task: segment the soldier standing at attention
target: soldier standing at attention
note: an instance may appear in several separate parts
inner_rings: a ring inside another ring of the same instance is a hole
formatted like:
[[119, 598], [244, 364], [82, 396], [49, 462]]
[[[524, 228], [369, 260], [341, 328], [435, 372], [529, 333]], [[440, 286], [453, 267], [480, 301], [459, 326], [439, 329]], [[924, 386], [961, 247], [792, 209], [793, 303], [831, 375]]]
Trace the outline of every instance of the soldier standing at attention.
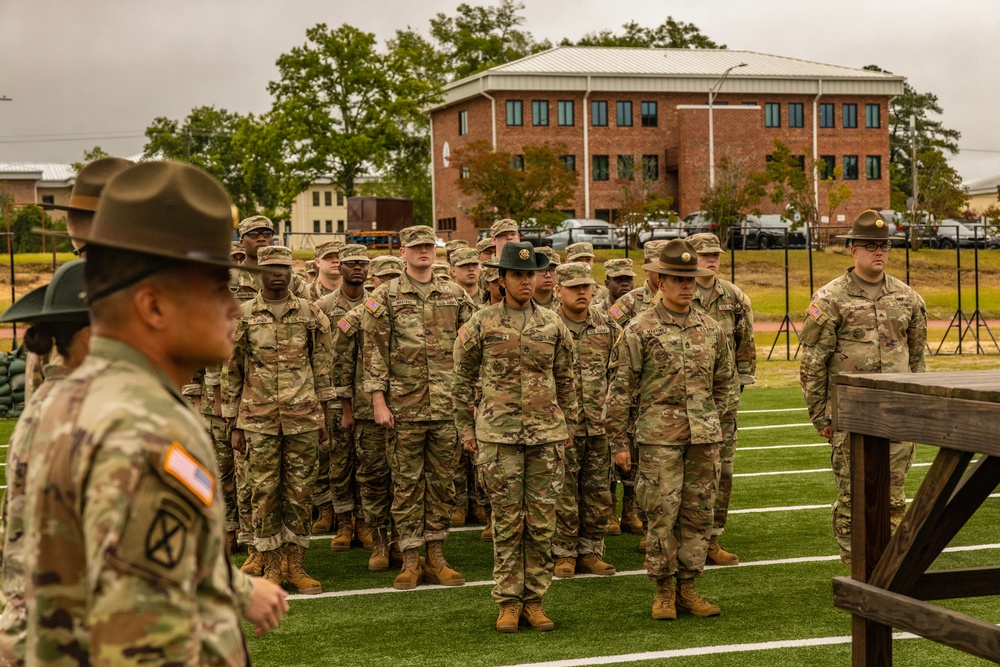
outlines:
[[467, 247], [454, 250], [450, 256], [450, 274], [455, 282], [464, 289], [475, 304], [482, 304], [483, 296], [480, 290], [479, 282], [481, 271], [481, 263], [475, 250]]
[[605, 286], [608, 291], [608, 298], [604, 305], [604, 313], [608, 312], [612, 304], [633, 289], [633, 282], [636, 275], [633, 269], [633, 261], [629, 258], [618, 258], [604, 261], [605, 275]]
[[712, 530], [714, 499], [722, 434], [720, 417], [731, 407], [732, 355], [723, 330], [715, 321], [691, 308], [696, 277], [710, 275], [710, 270], [699, 268], [694, 249], [686, 240], [676, 239], [664, 244], [656, 264], [642, 267], [657, 272], [661, 300], [633, 319], [626, 327], [611, 359], [614, 372], [606, 405], [606, 425], [616, 464], [624, 470], [631, 468], [629, 423], [632, 406], [636, 405], [635, 438], [639, 452], [637, 493], [648, 519], [645, 568], [658, 587], [651, 610], [654, 620], [672, 620], [679, 611], [703, 617], [721, 614], [719, 607], [704, 600], [695, 590], [692, 581], [702, 573]]
[[[326, 403], [326, 426], [330, 436], [328, 443], [319, 447], [318, 479], [313, 492], [313, 506], [319, 508], [319, 518], [313, 525], [313, 533], [327, 532], [331, 529], [333, 514], [337, 515], [337, 532], [330, 544], [331, 551], [348, 551], [356, 536], [365, 548], [372, 548], [372, 532], [355, 501], [358, 491], [355, 476], [356, 462], [353, 432], [343, 429], [344, 414], [339, 400]], [[351, 244], [343, 246], [339, 252], [339, 272], [342, 280], [339, 288], [315, 302], [331, 323], [338, 323], [347, 312], [361, 305], [365, 296], [364, 284], [366, 280], [370, 262], [365, 245]]]
[[733, 349], [735, 368], [731, 410], [722, 417], [723, 440], [720, 450], [721, 465], [716, 498], [713, 532], [707, 555], [707, 563], [725, 566], [739, 564], [738, 556], [725, 550], [719, 543], [719, 536], [725, 531], [733, 480], [733, 461], [737, 444], [737, 412], [743, 387], [755, 383], [756, 361], [756, 349], [753, 328], [753, 313], [750, 299], [734, 284], [717, 277], [722, 249], [718, 237], [710, 233], [700, 233], [686, 238], [696, 250], [699, 267], [712, 271], [712, 275], [696, 278], [695, 296], [692, 302], [693, 308], [712, 317], [723, 329]]
[[[846, 432], [833, 432], [831, 420], [831, 399], [832, 377], [845, 373], [916, 373], [925, 371], [924, 353], [927, 333], [925, 301], [908, 285], [884, 272], [891, 247], [888, 224], [878, 211], [867, 210], [855, 220], [850, 234], [836, 237], [850, 239], [854, 267], [815, 292], [800, 334], [803, 350], [800, 372], [800, 381], [812, 422], [821, 436], [830, 440], [832, 447], [831, 459], [837, 488], [837, 499], [833, 505], [833, 529], [842, 561], [849, 564], [851, 555], [851, 499], [849, 445]], [[890, 442], [890, 522], [894, 531], [905, 512], [904, 483], [916, 449], [911, 442]]]
[[[586, 263], [593, 269], [595, 258], [593, 244], [586, 242], [580, 242], [569, 245], [566, 249], [567, 256], [566, 263], [579, 262]], [[608, 289], [602, 285], [595, 285], [595, 291], [592, 305], [599, 306], [609, 301], [609, 296]]]
[[445, 246], [446, 256], [446, 260], [450, 266], [454, 266], [452, 259], [454, 251], [464, 248], [469, 248], [469, 245], [467, 241], [459, 239], [454, 239], [446, 242]]
[[484, 301], [486, 305], [494, 305], [503, 301], [504, 296], [499, 281], [499, 274], [498, 269], [486, 267], [481, 274], [485, 282], [486, 287], [485, 291], [487, 297]]
[[480, 262], [483, 263], [492, 260], [495, 255], [495, 241], [491, 238], [485, 238], [476, 243], [476, 249]]
[[[477, 454], [477, 472], [490, 496], [493, 512], [495, 561], [493, 599], [501, 605], [496, 627], [499, 632], [517, 632], [519, 617], [540, 632], [554, 629], [541, 604], [553, 576], [552, 541], [556, 523], [556, 500], [562, 489], [565, 448], [571, 446], [579, 408], [573, 368], [573, 336], [555, 313], [531, 304], [534, 275], [549, 264], [545, 255], [534, 252], [531, 243], [510, 242], [505, 245], [499, 262], [489, 265], [500, 271], [500, 281], [506, 292], [503, 302], [478, 311], [460, 331], [454, 347], [455, 373], [452, 388], [456, 399], [455, 420], [464, 448]], [[481, 382], [480, 403], [474, 412], [476, 388]]]
[[549, 247], [541, 247], [535, 251], [549, 259], [549, 264], [535, 275], [533, 304], [540, 307], [545, 308], [553, 312], [558, 312], [560, 307], [559, 299], [555, 291], [556, 281], [556, 269], [560, 263], [559, 254]]
[[564, 483], [556, 505], [557, 525], [552, 551], [556, 559], [554, 575], [560, 578], [570, 578], [579, 573], [609, 576], [615, 574], [615, 567], [603, 560], [605, 532], [612, 513], [612, 503], [609, 485], [611, 474], [611, 459], [603, 422], [603, 408], [607, 395], [610, 356], [613, 344], [619, 337], [620, 329], [606, 314], [591, 305], [594, 284], [589, 265], [575, 262], [559, 266], [557, 271], [560, 306], [558, 315], [572, 335], [574, 350], [574, 368], [580, 412], [577, 431], [573, 436], [573, 446], [566, 449]]
[[494, 247], [494, 257], [501, 257], [503, 245], [508, 242], [520, 242], [519, 225], [515, 220], [507, 218], [495, 221], [491, 227], [490, 232]]
[[81, 365], [50, 391], [24, 444], [34, 454], [25, 489], [25, 563], [28, 610], [26, 661], [32, 664], [131, 664], [140, 659], [153, 664], [249, 664], [241, 618], [252, 621], [259, 635], [275, 627], [287, 609], [284, 592], [269, 582], [240, 574], [229, 562], [225, 548], [224, 509], [216, 488], [217, 472], [211, 443], [199, 418], [184, 402], [179, 390], [199, 369], [222, 362], [231, 352], [237, 305], [227, 287], [232, 219], [230, 198], [220, 184], [205, 172], [186, 164], [154, 161], [135, 165], [112, 178], [104, 189], [91, 231], [80, 237], [89, 247], [84, 276], [91, 316], [90, 353]]
[[342, 276], [340, 270], [341, 259], [340, 254], [345, 245], [342, 241], [328, 241], [314, 248], [314, 257], [317, 273], [316, 278], [310, 285], [303, 295], [311, 301], [316, 301], [340, 288], [342, 283]]
[[[435, 252], [435, 234], [430, 227], [419, 225], [400, 230], [401, 253], [407, 267], [400, 277], [378, 287], [364, 303], [365, 313], [362, 321], [364, 382], [362, 389], [372, 395], [375, 422], [390, 431], [387, 452], [394, 489], [392, 512], [404, 561], [393, 587], [400, 590], [412, 589], [423, 581], [450, 586], [464, 585], [465, 578], [447, 564], [442, 547], [447, 536], [454, 498], [453, 475], [459, 459], [451, 384], [454, 365], [451, 352], [458, 330], [472, 314], [475, 308], [465, 291], [453, 282], [432, 276], [431, 267]], [[426, 543], [426, 565], [421, 564], [418, 549]]]
[[[244, 219], [237, 225], [243, 247], [246, 255], [243, 265], [251, 269], [256, 269], [258, 265], [258, 250], [273, 245], [275, 233], [272, 221], [264, 215], [256, 215]], [[238, 301], [242, 303], [254, 298], [261, 288], [261, 278], [259, 272], [241, 271], [233, 271], [231, 275], [230, 288]], [[289, 287], [290, 291], [297, 296], [306, 296], [307, 291], [305, 282], [298, 274], [293, 274]]]
[[[322, 405], [334, 398], [329, 375], [331, 363], [329, 321], [317, 306], [291, 294], [288, 288], [292, 263], [291, 251], [285, 246], [271, 246], [259, 250], [258, 263], [262, 271], [262, 289], [255, 298], [241, 306], [233, 353], [223, 370], [223, 414], [232, 426], [233, 450], [247, 455], [249, 463], [249, 482], [252, 490], [254, 547], [260, 554], [264, 578], [281, 585], [285, 559], [287, 555], [287, 582], [303, 594], [320, 593], [322, 585], [304, 571], [304, 558], [311, 533], [312, 486], [315, 482], [318, 441], [328, 437]], [[280, 551], [287, 544], [287, 554]]]

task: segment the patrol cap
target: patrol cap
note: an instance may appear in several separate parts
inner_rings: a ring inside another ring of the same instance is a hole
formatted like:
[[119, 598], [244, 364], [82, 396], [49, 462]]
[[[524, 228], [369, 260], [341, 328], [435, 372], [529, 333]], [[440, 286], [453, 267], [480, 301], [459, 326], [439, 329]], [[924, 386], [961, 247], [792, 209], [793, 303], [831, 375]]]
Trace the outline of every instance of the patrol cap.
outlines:
[[318, 268], [315, 259], [306, 261], [305, 269], [307, 274], [314, 274], [318, 272]]
[[572, 262], [556, 266], [556, 274], [559, 286], [571, 287], [581, 285], [595, 285], [596, 281], [592, 277], [591, 272], [591, 268], [587, 263]]
[[237, 242], [232, 244], [230, 252], [230, 257], [234, 258], [238, 255], [246, 256], [245, 250], [241, 244]]
[[721, 247], [721, 243], [717, 235], [710, 233], [699, 233], [687, 237], [687, 241], [695, 248], [696, 254], [725, 254], [725, 252]]
[[446, 242], [445, 247], [447, 253], [450, 253], [458, 249], [463, 248], [468, 248], [469, 246], [468, 242], [464, 240], [460, 239], [453, 239]]
[[479, 253], [485, 252], [484, 251], [489, 248], [495, 248], [495, 241], [491, 238], [484, 238], [477, 242], [476, 247], [476, 251]]
[[490, 231], [490, 235], [495, 238], [498, 235], [510, 232], [519, 232], [519, 225], [515, 220], [508, 218], [495, 221], [492, 225]]
[[838, 235], [834, 238], [842, 239], [865, 240], [889, 240], [889, 224], [881, 214], [877, 211], [869, 209], [861, 213], [855, 220], [849, 234]]
[[645, 266], [657, 261], [660, 251], [667, 241], [662, 239], [660, 240], [653, 240], [648, 242], [644, 245], [643, 250], [645, 265], [643, 266], [644, 270], [649, 271]]
[[633, 269], [633, 261], [629, 258], [619, 258], [608, 260], [604, 262], [605, 273], [606, 277], [611, 278], [622, 276], [628, 276], [635, 277], [636, 275]]
[[436, 237], [434, 231], [431, 227], [424, 225], [415, 225], [402, 229], [399, 233], [400, 245], [405, 248], [423, 244], [429, 244], [436, 245]]
[[288, 247], [282, 246], [267, 246], [259, 249], [258, 254], [258, 266], [266, 266], [270, 265], [285, 266], [292, 266], [293, 262], [292, 252]]
[[399, 258], [388, 255], [382, 255], [371, 260], [369, 271], [369, 275], [381, 278], [401, 275], [403, 270], [403, 263]]
[[371, 262], [367, 252], [367, 247], [360, 244], [349, 244], [343, 246], [339, 253], [339, 258], [342, 263], [348, 261], [357, 261], [367, 263]]
[[85, 260], [74, 260], [59, 267], [48, 285], [34, 289], [12, 305], [0, 318], [0, 322], [89, 322], [89, 310], [80, 295], [85, 291], [84, 274]]
[[450, 278], [450, 269], [451, 267], [448, 263], [440, 261], [435, 261], [432, 265], [431, 269], [433, 274], [442, 276]]
[[492, 263], [486, 263], [485, 266], [500, 269], [530, 271], [538, 271], [543, 270], [549, 266], [550, 262], [549, 258], [543, 254], [535, 251], [533, 245], [529, 242], [509, 242], [503, 245], [500, 261]]
[[478, 253], [474, 249], [467, 247], [456, 249], [452, 254], [450, 263], [452, 267], [455, 267], [472, 264], [480, 264]]
[[344, 242], [335, 240], [326, 242], [319, 245], [314, 248], [314, 259], [320, 259], [331, 254], [339, 254], [346, 244]]
[[495, 282], [499, 280], [499, 269], [487, 266], [483, 271], [482, 275], [484, 283]]
[[52, 204], [39, 204], [43, 209], [54, 210], [95, 212], [102, 191], [111, 178], [128, 168], [134, 166], [134, 162], [119, 157], [105, 157], [93, 161], [84, 166], [75, 178], [68, 205]]
[[578, 259], [585, 258], [594, 258], [593, 246], [592, 243], [586, 242], [580, 242], [569, 245], [567, 248], [567, 261], [572, 262]]
[[536, 249], [536, 253], [537, 252], [544, 255], [550, 259], [550, 265], [559, 265], [561, 262], [560, 258], [557, 252], [550, 247], [546, 246], [543, 246]]
[[274, 232], [274, 227], [272, 221], [264, 215], [256, 215], [243, 219], [239, 224], [238, 230], [241, 238], [249, 232], [260, 229], [265, 229]]
[[694, 247], [686, 239], [674, 239], [667, 242], [661, 249], [656, 263], [644, 265], [642, 269], [660, 274], [671, 275], [686, 277], [711, 276], [715, 274], [709, 269], [699, 268]]

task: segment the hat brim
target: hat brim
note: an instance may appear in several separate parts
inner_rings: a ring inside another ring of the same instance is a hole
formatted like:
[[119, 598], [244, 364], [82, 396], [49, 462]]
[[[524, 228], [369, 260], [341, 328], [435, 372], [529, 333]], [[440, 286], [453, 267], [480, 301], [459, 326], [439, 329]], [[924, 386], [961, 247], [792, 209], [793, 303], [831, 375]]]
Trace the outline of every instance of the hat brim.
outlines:
[[625, 276], [632, 277], [637, 277], [636, 273], [630, 270], [628, 271], [618, 271], [611, 273], [606, 272], [606, 278], [612, 278]]
[[32, 318], [41, 314], [44, 302], [44, 298], [47, 285], [32, 290], [20, 299], [14, 302], [0, 317], [0, 322], [20, 322], [31, 321], [27, 318]]
[[883, 241], [889, 241], [890, 239], [889, 235], [883, 236], [852, 235], [854, 234], [847, 234], [837, 235], [833, 238], [840, 239], [850, 240]]
[[644, 264], [642, 268], [646, 272], [651, 272], [663, 275], [671, 275], [683, 277], [705, 277], [715, 275], [714, 271], [702, 268], [688, 269], [673, 269], [660, 266], [658, 262], [654, 263]]
[[596, 286], [596, 281], [592, 278], [583, 277], [585, 278], [577, 278], [564, 282], [558, 282], [558, 286], [568, 287], [572, 287], [584, 285], [589, 285]]
[[95, 213], [97, 209], [68, 205], [42, 203], [37, 205], [45, 210], [71, 211], [89, 213]]
[[702, 255], [703, 254], [727, 254], [727, 252], [720, 247], [717, 246], [713, 247], [703, 248], [699, 250], [696, 250], [696, 254]]
[[112, 243], [104, 241], [96, 241], [85, 235], [76, 235], [71, 238], [93, 245], [129, 251], [159, 257], [200, 264], [204, 264], [251, 272], [260, 272], [260, 267], [249, 267], [243, 264], [233, 262], [228, 255], [222, 256], [210, 255], [206, 253], [189, 253], [173, 252], [166, 250], [153, 250], [139, 243], [128, 243], [124, 242]]
[[491, 268], [510, 270], [528, 271], [535, 272], [545, 270], [551, 263], [549, 258], [543, 254], [538, 252], [534, 252], [532, 257], [537, 267], [514, 266], [503, 264], [502, 261], [497, 263], [484, 263], [483, 266]]
[[596, 259], [596, 255], [591, 253], [578, 253], [567, 257], [567, 262], [571, 262], [581, 258], [585, 258]]

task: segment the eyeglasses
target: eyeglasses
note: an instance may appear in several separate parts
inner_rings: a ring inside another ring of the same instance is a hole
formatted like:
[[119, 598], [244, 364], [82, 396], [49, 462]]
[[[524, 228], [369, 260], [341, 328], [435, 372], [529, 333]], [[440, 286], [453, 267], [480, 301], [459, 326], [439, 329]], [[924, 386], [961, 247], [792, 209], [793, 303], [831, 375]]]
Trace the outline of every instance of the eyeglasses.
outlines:
[[252, 239], [256, 239], [262, 237], [266, 239], [270, 239], [274, 237], [274, 232], [269, 230], [251, 230], [244, 235]]
[[866, 251], [871, 252], [881, 251], [884, 252], [888, 252], [892, 247], [890, 243], [886, 242], [887, 243], [870, 243], [860, 244]]
[[550, 276], [551, 275], [555, 274], [555, 270], [552, 268], [547, 268], [541, 271], [542, 275]]
[[360, 260], [349, 260], [347, 261], [343, 261], [340, 263], [342, 267], [348, 268], [352, 268], [369, 264], [369, 262]]

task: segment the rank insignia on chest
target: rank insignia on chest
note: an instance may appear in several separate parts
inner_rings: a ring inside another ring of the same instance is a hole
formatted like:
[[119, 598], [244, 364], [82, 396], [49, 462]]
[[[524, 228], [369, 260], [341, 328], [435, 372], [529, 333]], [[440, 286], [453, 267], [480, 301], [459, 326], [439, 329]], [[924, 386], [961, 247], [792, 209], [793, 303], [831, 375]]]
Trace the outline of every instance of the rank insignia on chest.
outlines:
[[338, 326], [342, 331], [346, 333], [350, 331], [351, 325], [345, 318], [341, 318], [338, 322]]
[[215, 477], [178, 443], [174, 441], [170, 446], [164, 461], [164, 470], [178, 480], [206, 505], [211, 505], [214, 497]]
[[468, 342], [470, 338], [470, 335], [465, 324], [458, 330], [458, 337], [460, 341], [464, 344]]
[[807, 310], [807, 314], [815, 320], [818, 320], [822, 316], [823, 312], [816, 304], [811, 304]]
[[380, 304], [372, 298], [368, 298], [364, 304], [365, 308], [374, 314], [379, 310]]
[[611, 314], [616, 320], [620, 319], [624, 316], [624, 312], [616, 305], [613, 305], [610, 309]]

